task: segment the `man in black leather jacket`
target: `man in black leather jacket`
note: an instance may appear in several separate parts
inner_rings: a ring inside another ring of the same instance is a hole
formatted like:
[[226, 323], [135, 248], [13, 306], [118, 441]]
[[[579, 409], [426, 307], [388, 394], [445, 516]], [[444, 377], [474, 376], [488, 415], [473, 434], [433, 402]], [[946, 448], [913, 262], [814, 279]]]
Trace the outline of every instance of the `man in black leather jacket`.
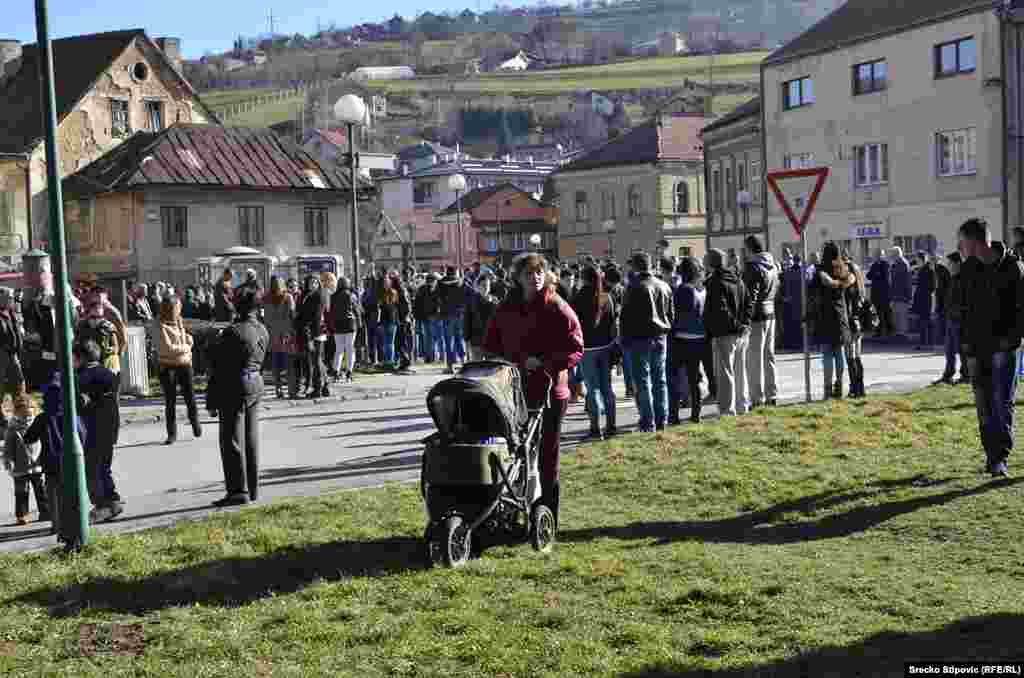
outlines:
[[258, 498], [259, 470], [259, 407], [264, 388], [261, 370], [269, 344], [269, 334], [258, 318], [259, 300], [255, 290], [245, 289], [234, 302], [239, 319], [223, 332], [214, 350], [213, 373], [208, 389], [207, 408], [212, 412], [220, 412], [220, 448], [225, 478], [226, 496], [213, 504], [219, 507], [245, 504]]
[[706, 260], [710, 275], [706, 283], [707, 295], [704, 308], [704, 322], [706, 333], [713, 345], [715, 364], [715, 373], [720, 415], [727, 416], [746, 413], [749, 406], [746, 367], [746, 354], [749, 341], [753, 302], [742, 280], [735, 270], [726, 265], [726, 253], [719, 249], [713, 249], [708, 252]]
[[634, 255], [630, 262], [636, 274], [635, 280], [626, 288], [620, 320], [620, 332], [624, 349], [631, 363], [641, 431], [661, 430], [665, 427], [668, 417], [668, 395], [666, 368], [667, 350], [667, 336], [674, 323], [674, 303], [671, 287], [650, 273], [651, 259], [649, 254], [639, 253]]

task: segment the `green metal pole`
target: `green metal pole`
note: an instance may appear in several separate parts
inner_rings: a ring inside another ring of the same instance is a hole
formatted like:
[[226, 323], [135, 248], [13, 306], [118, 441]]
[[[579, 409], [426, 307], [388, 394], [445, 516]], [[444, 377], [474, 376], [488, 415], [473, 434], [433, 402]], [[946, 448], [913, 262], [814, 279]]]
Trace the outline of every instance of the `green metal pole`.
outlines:
[[57, 329], [59, 340], [58, 363], [61, 374], [64, 419], [63, 425], [64, 454], [63, 459], [64, 501], [59, 513], [61, 524], [59, 528], [67, 550], [77, 550], [89, 541], [88, 509], [89, 503], [86, 490], [84, 456], [77, 430], [76, 387], [73, 375], [71, 342], [72, 336], [66, 251], [58, 152], [56, 143], [57, 125], [52, 50], [49, 34], [47, 0], [35, 0], [38, 50], [41, 61], [42, 92], [44, 100], [45, 146], [50, 216], [50, 255], [55, 275], [54, 285], [58, 306]]

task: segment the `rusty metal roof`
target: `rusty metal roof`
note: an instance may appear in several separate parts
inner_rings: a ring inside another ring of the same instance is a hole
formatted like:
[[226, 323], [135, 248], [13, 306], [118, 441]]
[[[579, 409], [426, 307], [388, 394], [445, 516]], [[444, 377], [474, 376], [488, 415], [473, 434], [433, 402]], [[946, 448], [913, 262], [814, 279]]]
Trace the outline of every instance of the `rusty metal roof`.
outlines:
[[638, 126], [601, 146], [583, 155], [556, 171], [556, 174], [616, 166], [675, 161], [703, 161], [703, 148], [699, 138], [700, 130], [712, 119], [696, 114], [680, 113], [663, 115]]
[[[176, 124], [158, 133], [140, 132], [64, 181], [65, 190], [72, 194], [83, 195], [160, 186], [270, 190], [311, 190], [350, 191], [351, 185], [345, 173], [338, 169], [328, 167], [291, 140], [277, 136], [272, 130], [197, 124]], [[371, 189], [372, 185], [362, 179], [361, 190]]]

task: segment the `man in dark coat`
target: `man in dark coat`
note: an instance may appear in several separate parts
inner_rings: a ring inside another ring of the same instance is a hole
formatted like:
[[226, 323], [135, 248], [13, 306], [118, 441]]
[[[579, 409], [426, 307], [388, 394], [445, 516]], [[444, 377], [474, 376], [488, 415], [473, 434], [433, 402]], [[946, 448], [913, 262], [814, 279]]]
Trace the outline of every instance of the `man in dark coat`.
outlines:
[[236, 311], [234, 307], [232, 285], [232, 274], [230, 269], [225, 269], [222, 276], [221, 280], [216, 284], [214, 292], [214, 320], [218, 322], [233, 322]]
[[309, 275], [304, 282], [302, 305], [298, 308], [295, 323], [296, 335], [305, 352], [308, 363], [306, 378], [308, 380], [306, 398], [312, 398], [330, 395], [325, 376], [324, 353], [326, 334], [326, 325], [324, 296], [322, 292], [319, 279], [315, 276]]
[[3, 409], [3, 402], [9, 394], [13, 403], [25, 388], [25, 380], [21, 362], [22, 338], [15, 314], [13, 289], [6, 287], [0, 287], [0, 428], [7, 428], [7, 419]]
[[932, 333], [933, 296], [936, 290], [936, 280], [935, 269], [928, 254], [922, 252], [918, 254], [921, 264], [917, 273], [917, 283], [913, 293], [912, 312], [917, 316], [919, 324], [920, 342], [917, 350], [926, 350], [933, 344]]
[[871, 302], [875, 307], [879, 317], [878, 336], [890, 336], [894, 331], [894, 322], [892, 306], [890, 278], [891, 278], [891, 265], [885, 257], [884, 252], [878, 251], [876, 260], [869, 269], [866, 277], [870, 285]]
[[737, 271], [726, 263], [726, 253], [720, 249], [712, 249], [707, 253], [706, 261], [710, 274], [706, 283], [706, 297], [703, 317], [706, 334], [713, 345], [715, 364], [715, 376], [718, 394], [719, 411], [722, 416], [733, 416], [746, 413], [749, 408], [747, 381], [746, 357], [754, 306], [754, 302]]
[[247, 289], [234, 301], [238, 320], [223, 332], [214, 350], [213, 373], [208, 390], [207, 407], [212, 413], [219, 412], [220, 424], [220, 448], [225, 478], [226, 496], [213, 504], [219, 507], [241, 505], [258, 499], [259, 473], [259, 409], [264, 387], [261, 370], [269, 345], [269, 334], [258, 318], [258, 296], [254, 290]]
[[454, 374], [454, 365], [459, 362], [465, 362], [466, 352], [463, 334], [464, 316], [467, 303], [467, 291], [463, 281], [455, 267], [449, 266], [446, 270], [446, 275], [439, 285], [441, 304], [441, 315], [443, 320], [445, 351], [448, 373]]

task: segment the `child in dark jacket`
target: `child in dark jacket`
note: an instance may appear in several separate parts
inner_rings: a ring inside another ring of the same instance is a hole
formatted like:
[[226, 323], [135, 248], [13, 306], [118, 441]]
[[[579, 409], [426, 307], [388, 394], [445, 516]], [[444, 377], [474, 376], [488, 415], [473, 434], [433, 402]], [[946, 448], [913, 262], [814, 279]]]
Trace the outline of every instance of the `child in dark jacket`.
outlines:
[[101, 352], [98, 344], [90, 339], [75, 346], [75, 356], [78, 367], [78, 385], [79, 401], [82, 423], [85, 430], [84, 451], [89, 494], [94, 508], [90, 515], [90, 522], [106, 522], [123, 513], [123, 507], [112, 476], [112, 461], [114, 447], [119, 427], [117, 404], [117, 377], [115, 373], [101, 364]]
[[[42, 385], [43, 399], [43, 413], [35, 418], [23, 435], [23, 440], [26, 445], [41, 443], [41, 466], [45, 477], [48, 505], [53, 534], [57, 533], [61, 518], [61, 501], [63, 488], [62, 475], [62, 463], [64, 452], [62, 383], [60, 371], [54, 371], [47, 382]], [[80, 420], [76, 422], [79, 438], [84, 438]]]
[[41, 442], [26, 445], [24, 437], [33, 422], [33, 402], [27, 394], [22, 393], [14, 400], [14, 416], [9, 423], [5, 436], [3, 454], [4, 464], [14, 479], [15, 505], [16, 520], [18, 525], [28, 524], [30, 489], [34, 490], [40, 522], [49, 521], [50, 517], [43, 474]]

